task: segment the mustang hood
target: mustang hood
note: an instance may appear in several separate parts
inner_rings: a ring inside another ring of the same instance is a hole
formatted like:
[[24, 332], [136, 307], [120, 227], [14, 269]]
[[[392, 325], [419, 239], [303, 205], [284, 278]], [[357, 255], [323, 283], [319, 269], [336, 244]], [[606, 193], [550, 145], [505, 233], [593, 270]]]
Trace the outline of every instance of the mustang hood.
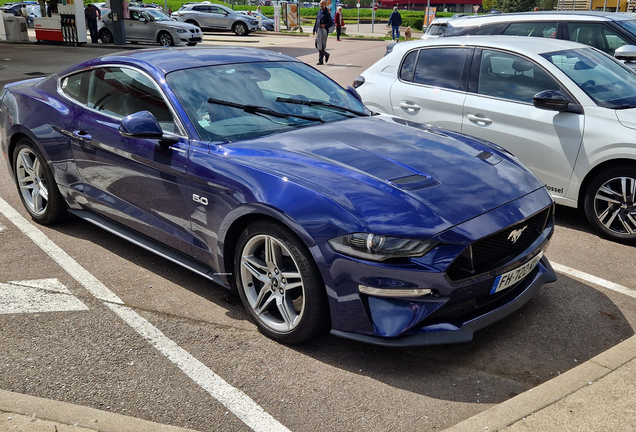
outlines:
[[543, 187], [541, 183], [522, 165], [481, 141], [448, 131], [428, 127], [388, 116], [353, 119], [316, 126], [225, 146], [229, 157], [239, 163], [283, 177], [317, 191], [343, 206], [377, 233], [391, 232], [414, 236], [431, 236]]

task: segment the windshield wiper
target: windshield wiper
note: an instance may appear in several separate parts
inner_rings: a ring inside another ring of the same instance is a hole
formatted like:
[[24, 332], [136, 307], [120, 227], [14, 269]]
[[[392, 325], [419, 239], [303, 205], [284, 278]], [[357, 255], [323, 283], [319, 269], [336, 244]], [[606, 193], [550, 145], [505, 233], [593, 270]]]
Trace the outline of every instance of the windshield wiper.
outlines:
[[317, 116], [300, 114], [284, 113], [278, 112], [265, 107], [243, 104], [211, 98], [208, 98], [206, 102], [240, 109], [248, 113], [255, 114], [263, 114], [275, 117], [288, 119], [291, 117], [299, 118], [305, 120], [320, 122], [325, 123], [325, 120]]
[[277, 97], [276, 102], [288, 103], [304, 105], [309, 106], [319, 106], [323, 107], [332, 108], [352, 113], [358, 116], [368, 116], [368, 114], [351, 109], [326, 102], [322, 101], [310, 100], [304, 100], [291, 98], [287, 98]]
[[625, 104], [617, 106], [611, 108], [617, 110], [631, 109], [636, 108], [636, 105], [632, 104]]

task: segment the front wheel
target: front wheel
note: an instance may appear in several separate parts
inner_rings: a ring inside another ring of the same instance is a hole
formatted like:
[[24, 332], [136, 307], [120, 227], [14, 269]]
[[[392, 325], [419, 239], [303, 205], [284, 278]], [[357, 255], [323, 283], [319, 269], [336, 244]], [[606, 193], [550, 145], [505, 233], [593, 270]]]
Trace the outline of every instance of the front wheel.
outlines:
[[173, 38], [170, 34], [166, 32], [163, 32], [159, 34], [158, 39], [158, 43], [163, 46], [173, 46], [174, 44]]
[[109, 30], [105, 29], [101, 29], [99, 33], [99, 37], [102, 43], [106, 44], [109, 43], [113, 43], [113, 37], [112, 33]]
[[631, 243], [636, 242], [636, 169], [631, 167], [616, 167], [601, 172], [594, 177], [587, 188], [584, 203], [584, 210], [591, 225], [604, 236], [615, 241]]
[[239, 22], [234, 25], [233, 30], [237, 36], [245, 36], [249, 33], [248, 30], [247, 26], [245, 23]]
[[66, 204], [58, 188], [53, 175], [46, 162], [33, 143], [28, 140], [24, 139], [19, 141], [14, 152], [13, 165], [20, 197], [24, 206], [35, 222], [42, 224], [51, 224], [64, 220], [67, 216]]
[[329, 327], [329, 310], [325, 288], [320, 274], [307, 248], [297, 236], [286, 227], [267, 221], [260, 221], [248, 225], [239, 238], [235, 260], [236, 277], [238, 290], [244, 305], [263, 333], [274, 340], [289, 344], [302, 343], [318, 336]]

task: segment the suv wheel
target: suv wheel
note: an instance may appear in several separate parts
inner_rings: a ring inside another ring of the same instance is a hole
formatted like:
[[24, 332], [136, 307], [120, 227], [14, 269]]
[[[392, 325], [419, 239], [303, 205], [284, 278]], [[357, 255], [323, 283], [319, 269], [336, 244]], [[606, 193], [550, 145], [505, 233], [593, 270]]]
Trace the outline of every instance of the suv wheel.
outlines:
[[234, 33], [238, 36], [244, 36], [248, 35], [249, 32], [246, 24], [242, 22], [239, 22], [234, 24], [233, 29]]

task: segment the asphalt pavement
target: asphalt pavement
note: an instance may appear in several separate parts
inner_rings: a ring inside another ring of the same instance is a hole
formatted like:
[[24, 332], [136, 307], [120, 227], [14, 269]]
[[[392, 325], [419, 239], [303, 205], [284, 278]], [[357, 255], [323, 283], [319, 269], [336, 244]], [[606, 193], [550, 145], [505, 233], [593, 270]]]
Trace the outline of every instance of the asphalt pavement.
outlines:
[[[594, 431], [598, 430], [627, 431], [636, 430], [636, 336], [632, 336], [623, 342], [542, 384], [490, 408], [449, 428], [446, 432], [487, 431]], [[190, 430], [161, 424], [83, 406], [0, 390], [0, 430], [7, 430], [38, 432], [105, 431], [121, 432], [128, 431], [146, 431], [173, 432]], [[0, 57], [0, 83], [46, 74], [59, 70], [64, 66], [105, 52], [121, 50], [121, 47], [106, 47], [87, 44], [72, 51], [64, 50], [65, 57], [61, 59], [55, 45], [47, 46], [46, 51], [41, 50], [42, 45], [29, 42], [20, 44], [21, 57], [14, 55], [10, 62]], [[348, 26], [349, 36], [379, 37], [377, 27], [372, 34], [369, 25], [364, 25], [363, 32], [357, 34], [355, 26]], [[37, 56], [29, 56], [28, 51], [38, 52]], [[297, 36], [276, 35], [276, 37], [292, 38]], [[0, 53], [3, 45], [11, 42], [0, 42]], [[572, 278], [577, 279], [577, 274], [570, 274]], [[385, 27], [376, 25], [381, 31]]]

